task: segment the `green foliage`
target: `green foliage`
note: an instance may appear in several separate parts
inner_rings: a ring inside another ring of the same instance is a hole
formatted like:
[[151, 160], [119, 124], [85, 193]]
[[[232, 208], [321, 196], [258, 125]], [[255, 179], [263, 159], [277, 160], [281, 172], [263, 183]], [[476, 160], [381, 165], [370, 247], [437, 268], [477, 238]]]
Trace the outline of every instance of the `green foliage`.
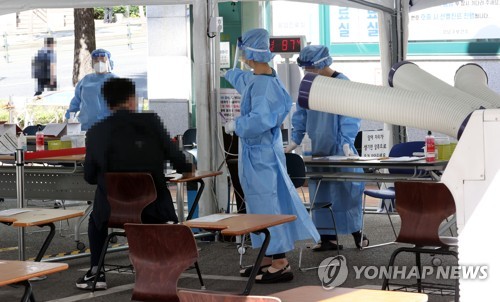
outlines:
[[[67, 107], [65, 106], [50, 106], [32, 105], [28, 105], [25, 110], [20, 109], [16, 108], [12, 111], [13, 117], [14, 122], [22, 128], [26, 127], [28, 123], [35, 124], [61, 123], [64, 119], [65, 111], [66, 113]], [[0, 121], [9, 121], [9, 110], [3, 109], [7, 107], [8, 101], [0, 100]], [[25, 122], [26, 117], [29, 121]]]
[[0, 100], [0, 121], [8, 121], [9, 119], [9, 111], [5, 108], [7, 108], [8, 101], [4, 101]]
[[94, 8], [94, 19], [96, 19], [103, 20], [104, 18], [104, 8], [102, 7], [96, 7], [98, 8]]
[[[97, 19], [104, 19], [104, 7], [96, 7], [98, 8], [94, 8], [94, 18]], [[134, 5], [130, 5], [130, 17], [139, 17], [139, 6]], [[126, 6], [121, 5], [123, 6], [117, 6], [113, 7], [113, 14], [122, 13], [120, 14], [126, 15]]]

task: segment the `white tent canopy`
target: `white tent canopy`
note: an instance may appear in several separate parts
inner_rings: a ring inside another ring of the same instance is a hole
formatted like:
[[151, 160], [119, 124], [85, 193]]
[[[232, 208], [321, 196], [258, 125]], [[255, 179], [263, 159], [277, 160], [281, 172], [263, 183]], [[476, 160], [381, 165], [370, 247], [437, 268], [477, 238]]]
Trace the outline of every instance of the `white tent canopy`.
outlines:
[[[144, 1], [132, 0], [86, 0], [82, 1], [76, 0], [40, 0], [36, 1], [28, 0], [19, 0], [15, 1], [9, 0], [0, 0], [0, 15], [1, 15], [39, 8], [71, 8], [75, 7], [79, 8], [90, 7], [126, 5], [157, 5], [180, 4], [191, 4], [195, 2], [202, 2], [204, 1], [184, 0], [148, 0]], [[348, 6], [352, 7], [365, 8], [369, 5], [374, 5], [394, 10], [396, 7], [395, 3], [399, 0], [310, 0], [303, 0], [301, 1], [293, 0], [297, 2], [305, 2], [341, 6]], [[447, 3], [454, 2], [453, 0], [411, 0], [407, 1], [411, 11], [422, 9]], [[221, 0], [220, 2], [227, 2], [231, 0]], [[254, 0], [242, 0], [245, 1], [256, 1]]]

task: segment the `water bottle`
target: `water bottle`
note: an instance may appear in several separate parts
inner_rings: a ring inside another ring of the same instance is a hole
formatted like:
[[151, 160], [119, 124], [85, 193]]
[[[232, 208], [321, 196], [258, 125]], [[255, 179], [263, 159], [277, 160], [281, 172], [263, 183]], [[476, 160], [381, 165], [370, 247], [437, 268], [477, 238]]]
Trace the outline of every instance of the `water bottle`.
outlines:
[[427, 135], [425, 138], [425, 156], [426, 162], [435, 162], [436, 158], [436, 154], [435, 139], [431, 131], [428, 131]]
[[307, 133], [306, 132], [302, 141], [302, 146], [303, 156], [312, 156], [312, 144], [310, 139]]
[[38, 126], [38, 130], [36, 133], [36, 151], [44, 151], [44, 135], [41, 129], [41, 126]]

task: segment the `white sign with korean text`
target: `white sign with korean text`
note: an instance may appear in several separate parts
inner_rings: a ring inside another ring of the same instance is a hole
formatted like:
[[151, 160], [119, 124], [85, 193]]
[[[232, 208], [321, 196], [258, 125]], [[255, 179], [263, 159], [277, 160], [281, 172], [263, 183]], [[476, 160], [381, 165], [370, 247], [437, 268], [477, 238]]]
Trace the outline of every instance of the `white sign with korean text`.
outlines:
[[389, 131], [385, 130], [376, 130], [372, 131], [362, 131], [362, 157], [376, 157], [378, 158], [383, 157], [387, 157], [389, 153], [390, 149], [389, 144], [390, 140], [389, 139]]
[[500, 0], [464, 0], [414, 12], [409, 14], [409, 40], [456, 40], [479, 39], [496, 39], [500, 38], [500, 29], [498, 21], [500, 17]]
[[230, 68], [230, 42], [220, 42], [220, 68]]
[[240, 105], [241, 97], [239, 93], [235, 89], [227, 88], [222, 88], [220, 91], [220, 111], [226, 120], [232, 120], [240, 115]]

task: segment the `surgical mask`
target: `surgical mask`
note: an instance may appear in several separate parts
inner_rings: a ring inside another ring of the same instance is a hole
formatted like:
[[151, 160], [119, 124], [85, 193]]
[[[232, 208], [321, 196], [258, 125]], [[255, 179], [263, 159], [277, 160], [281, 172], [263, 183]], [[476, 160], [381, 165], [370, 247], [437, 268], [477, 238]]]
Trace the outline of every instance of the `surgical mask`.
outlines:
[[104, 62], [98, 61], [100, 62], [95, 63], [93, 67], [96, 73], [104, 73], [108, 71], [107, 64]]

